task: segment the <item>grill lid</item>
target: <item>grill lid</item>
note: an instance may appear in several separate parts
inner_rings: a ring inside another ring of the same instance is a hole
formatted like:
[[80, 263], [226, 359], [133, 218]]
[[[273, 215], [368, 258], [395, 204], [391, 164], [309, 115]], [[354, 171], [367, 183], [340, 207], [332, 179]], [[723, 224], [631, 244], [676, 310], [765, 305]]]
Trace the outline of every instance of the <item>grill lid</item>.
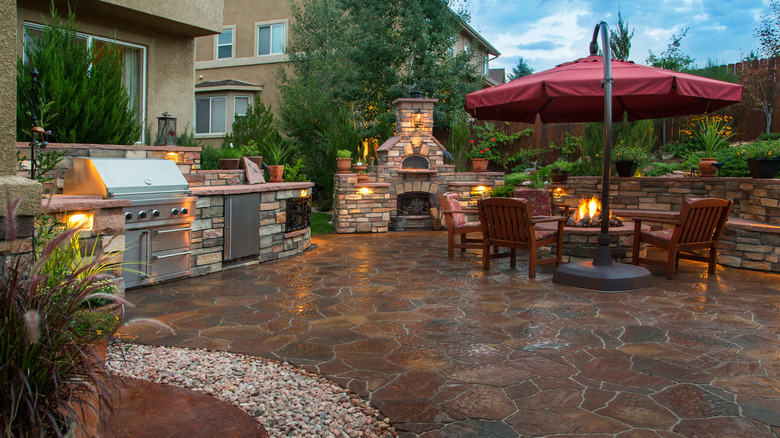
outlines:
[[185, 195], [189, 193], [188, 184], [175, 162], [161, 159], [121, 159], [99, 158], [81, 158], [75, 157], [73, 161], [73, 166], [67, 171], [63, 184], [63, 194], [70, 195], [96, 195], [105, 198], [110, 198], [114, 197], [139, 199], [157, 197], [162, 194], [169, 196]]

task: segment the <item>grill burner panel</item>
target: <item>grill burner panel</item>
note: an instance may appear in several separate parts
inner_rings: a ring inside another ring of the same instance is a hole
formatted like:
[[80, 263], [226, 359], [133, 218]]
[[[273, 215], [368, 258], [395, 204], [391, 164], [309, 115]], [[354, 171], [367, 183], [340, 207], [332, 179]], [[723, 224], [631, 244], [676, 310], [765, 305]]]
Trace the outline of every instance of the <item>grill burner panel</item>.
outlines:
[[286, 212], [286, 228], [285, 232], [289, 233], [295, 231], [302, 230], [311, 226], [311, 197], [307, 196], [302, 198], [291, 199], [287, 201]]
[[397, 199], [398, 211], [398, 215], [404, 216], [430, 215], [431, 199], [430, 193], [424, 192], [408, 192], [398, 195]]

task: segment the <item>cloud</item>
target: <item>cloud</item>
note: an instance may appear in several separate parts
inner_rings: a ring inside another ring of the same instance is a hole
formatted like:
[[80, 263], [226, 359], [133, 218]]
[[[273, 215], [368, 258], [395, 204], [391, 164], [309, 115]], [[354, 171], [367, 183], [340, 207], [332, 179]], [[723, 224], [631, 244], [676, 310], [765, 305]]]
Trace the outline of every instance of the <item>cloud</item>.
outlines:
[[559, 48], [564, 46], [563, 44], [555, 43], [551, 41], [538, 41], [538, 42], [523, 44], [519, 44], [515, 46], [517, 49], [524, 50], [551, 50]]

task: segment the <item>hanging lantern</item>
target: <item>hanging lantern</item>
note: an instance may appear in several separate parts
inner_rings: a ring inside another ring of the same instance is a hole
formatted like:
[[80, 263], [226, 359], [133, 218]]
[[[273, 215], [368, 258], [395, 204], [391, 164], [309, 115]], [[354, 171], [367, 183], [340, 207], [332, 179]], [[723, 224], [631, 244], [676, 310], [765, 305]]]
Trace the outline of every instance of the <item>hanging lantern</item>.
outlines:
[[423, 111], [422, 111], [418, 109], [413, 113], [413, 124], [415, 128], [419, 129], [423, 127], [423, 115], [424, 115]]
[[177, 118], [172, 116], [168, 112], [164, 112], [158, 119], [158, 134], [157, 145], [176, 145], [176, 128]]

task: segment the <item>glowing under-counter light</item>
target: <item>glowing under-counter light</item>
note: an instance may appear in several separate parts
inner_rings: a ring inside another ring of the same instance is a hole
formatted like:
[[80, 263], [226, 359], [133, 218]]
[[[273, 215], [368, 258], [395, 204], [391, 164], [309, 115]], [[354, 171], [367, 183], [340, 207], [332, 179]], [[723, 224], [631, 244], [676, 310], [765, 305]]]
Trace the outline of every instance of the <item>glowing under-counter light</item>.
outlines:
[[301, 198], [302, 197], [306, 197], [307, 195], [307, 191], [306, 189], [302, 189], [300, 193]]
[[177, 163], [182, 162], [181, 158], [179, 153], [173, 152], [168, 152], [165, 157], [166, 161], [167, 160], [173, 161]]
[[74, 228], [79, 229], [83, 231], [87, 231], [92, 230], [93, 224], [93, 215], [85, 213], [75, 213], [68, 216], [67, 220], [67, 224], [68, 228]]
[[364, 187], [359, 190], [359, 193], [366, 195], [367, 194], [371, 194], [372, 192], [372, 190], [371, 189], [367, 187]]
[[555, 200], [557, 201], [561, 199], [565, 194], [565, 192], [562, 187], [557, 187], [552, 191], [552, 195]]

